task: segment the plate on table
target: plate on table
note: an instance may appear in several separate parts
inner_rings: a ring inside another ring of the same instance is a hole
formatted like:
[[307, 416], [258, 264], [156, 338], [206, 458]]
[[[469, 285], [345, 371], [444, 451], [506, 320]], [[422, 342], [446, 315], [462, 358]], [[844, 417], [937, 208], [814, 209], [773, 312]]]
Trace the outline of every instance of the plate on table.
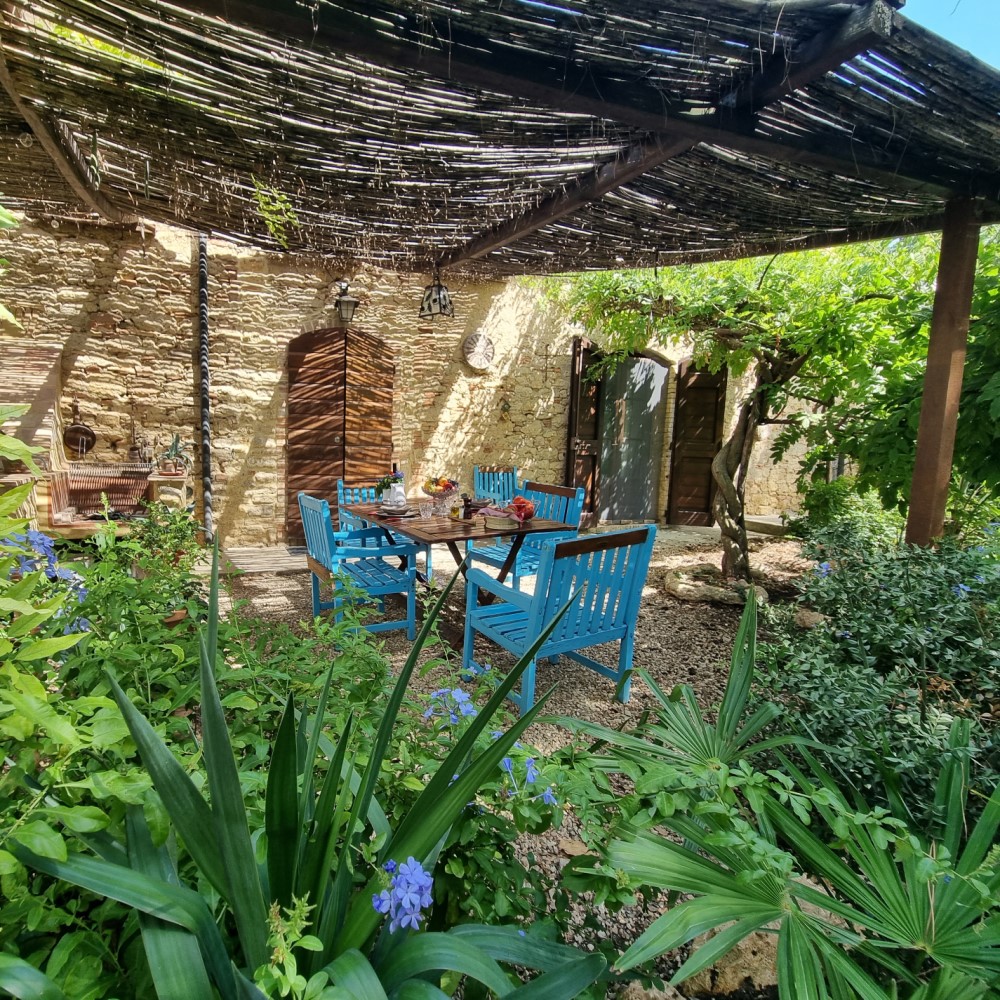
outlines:
[[407, 505], [398, 507], [384, 506], [377, 508], [377, 513], [381, 516], [387, 516], [404, 517], [415, 516], [416, 512]]

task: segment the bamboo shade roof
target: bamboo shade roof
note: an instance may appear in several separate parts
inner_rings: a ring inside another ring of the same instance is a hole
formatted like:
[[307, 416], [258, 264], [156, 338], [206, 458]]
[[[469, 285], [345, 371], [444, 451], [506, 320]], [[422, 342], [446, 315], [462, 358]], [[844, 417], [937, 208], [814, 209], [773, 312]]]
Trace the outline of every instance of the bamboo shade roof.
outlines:
[[973, 197], [984, 222], [1000, 221], [1000, 73], [902, 16], [898, 2], [805, 0], [447, 0], [203, 0], [183, 5], [156, 0], [8, 0], [0, 9], [0, 203], [40, 219], [100, 216], [119, 224], [142, 218], [187, 226], [261, 248], [309, 253], [403, 271], [429, 271], [437, 262], [455, 271], [495, 276], [701, 261], [937, 229], [949, 197]]

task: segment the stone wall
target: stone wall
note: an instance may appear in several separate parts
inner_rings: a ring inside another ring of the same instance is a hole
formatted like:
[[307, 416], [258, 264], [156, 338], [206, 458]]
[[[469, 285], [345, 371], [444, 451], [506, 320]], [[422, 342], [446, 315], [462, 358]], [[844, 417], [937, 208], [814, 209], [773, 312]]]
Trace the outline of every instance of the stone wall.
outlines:
[[[324, 261], [253, 252], [216, 240], [209, 241], [209, 308], [215, 528], [223, 545], [269, 545], [284, 540], [284, 464], [287, 344], [301, 333], [335, 325], [333, 306], [339, 280], [346, 278], [360, 301], [354, 325], [385, 340], [396, 358], [393, 438], [395, 459], [406, 473], [411, 494], [430, 473], [450, 475], [468, 485], [473, 464], [517, 464], [522, 475], [548, 482], [563, 482], [573, 329], [530, 281], [476, 284], [451, 280], [456, 317], [426, 321], [416, 318], [425, 276], [404, 276], [363, 269], [346, 276]], [[79, 398], [82, 419], [98, 433], [98, 443], [87, 459], [110, 462], [124, 457], [134, 433], [157, 455], [176, 433], [195, 444], [195, 468], [200, 486], [197, 344], [197, 238], [162, 226], [139, 233], [97, 227], [48, 229], [29, 225], [0, 234], [0, 254], [10, 260], [3, 297], [23, 326], [2, 329], [0, 339], [61, 349], [62, 422], [69, 423], [71, 400]], [[486, 333], [496, 345], [493, 363], [487, 372], [474, 372], [462, 360], [461, 341], [476, 331]], [[669, 437], [661, 465], [661, 510], [667, 505]], [[673, 420], [673, 378], [665, 419]]]
[[[183, 439], [199, 442], [197, 347], [197, 238], [161, 226], [142, 235], [106, 229], [50, 230], [25, 225], [0, 237], [9, 265], [4, 296], [23, 326], [2, 331], [4, 339], [62, 348], [62, 417], [66, 424], [72, 399], [79, 398], [83, 420], [97, 432], [99, 442], [87, 459], [110, 461], [123, 458], [132, 439], [133, 411], [137, 438], [145, 438], [156, 455], [177, 431]], [[421, 478], [435, 471], [469, 482], [473, 463], [517, 463], [523, 474], [545, 481], [563, 480], [571, 337], [561, 319], [521, 284], [452, 285], [457, 317], [422, 321], [416, 317], [425, 278], [363, 271], [347, 276], [360, 302], [354, 325], [386, 340], [396, 357], [393, 451], [414, 492]], [[335, 325], [332, 305], [342, 274], [315, 263], [242, 250], [220, 241], [209, 241], [209, 309], [215, 527], [224, 545], [274, 544], [284, 537], [285, 352], [289, 341], [303, 332]], [[495, 341], [495, 359], [489, 371], [479, 374], [464, 364], [460, 343], [473, 331], [485, 332]]]

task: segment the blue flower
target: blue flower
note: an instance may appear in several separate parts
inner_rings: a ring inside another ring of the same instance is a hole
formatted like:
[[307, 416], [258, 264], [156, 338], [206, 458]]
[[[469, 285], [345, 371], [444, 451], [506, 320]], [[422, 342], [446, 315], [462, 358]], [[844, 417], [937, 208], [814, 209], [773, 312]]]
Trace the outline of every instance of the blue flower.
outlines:
[[959, 597], [963, 597], [971, 591], [971, 587], [963, 583], [960, 583], [952, 587], [952, 591]]
[[832, 570], [831, 564], [826, 560], [815, 567], [815, 572], [821, 577], [825, 577], [831, 574]]
[[391, 859], [384, 863], [383, 868], [387, 873], [392, 874], [396, 873], [397, 867], [397, 863]]
[[28, 530], [24, 538], [28, 545], [35, 550], [38, 554], [54, 559], [55, 556], [53, 539], [41, 532], [34, 530]]
[[557, 804], [557, 799], [551, 787], [547, 787], [542, 794], [542, 800], [544, 804], [551, 806]]
[[[431, 890], [433, 882], [431, 877], [416, 859], [410, 856], [407, 861], [399, 864], [391, 880], [389, 888], [372, 897], [373, 908], [380, 914], [388, 913], [390, 917], [389, 932], [393, 933], [401, 927], [417, 930], [423, 917], [421, 910], [431, 906], [432, 900]], [[395, 862], [387, 862], [384, 867], [388, 870], [388, 865]]]
[[16, 566], [14, 571], [23, 575], [36, 571], [38, 568], [38, 561], [34, 558], [19, 554], [16, 558]]
[[526, 775], [525, 779], [528, 784], [532, 784], [538, 779], [539, 771], [536, 766], [534, 758], [527, 758], [525, 762], [526, 770]]
[[91, 630], [91, 624], [89, 620], [83, 617], [78, 617], [68, 624], [63, 630], [64, 635], [74, 634], [80, 632], [87, 632]]
[[423, 718], [442, 717], [447, 717], [451, 724], [456, 724], [464, 717], [477, 715], [477, 711], [474, 706], [469, 695], [460, 688], [449, 689], [443, 688], [431, 693], [431, 704], [423, 713]]

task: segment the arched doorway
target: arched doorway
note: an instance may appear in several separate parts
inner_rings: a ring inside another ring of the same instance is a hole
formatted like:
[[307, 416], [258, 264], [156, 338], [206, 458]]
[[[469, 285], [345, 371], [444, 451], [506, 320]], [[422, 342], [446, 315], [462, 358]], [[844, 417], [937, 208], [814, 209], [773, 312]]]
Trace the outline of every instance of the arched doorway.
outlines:
[[588, 369], [601, 359], [592, 343], [581, 339], [574, 341], [567, 454], [567, 484], [586, 488], [584, 526], [599, 522], [658, 521], [658, 494], [669, 366], [657, 358], [638, 355], [625, 359], [613, 371], [596, 380], [587, 377]]
[[339, 478], [349, 485], [370, 485], [388, 472], [392, 457], [392, 409], [394, 368], [391, 352], [383, 340], [354, 329], [329, 328], [305, 334], [291, 341], [288, 348], [288, 388], [286, 466], [286, 536], [289, 544], [303, 544], [304, 538], [296, 494], [301, 491], [336, 502], [336, 483]]

